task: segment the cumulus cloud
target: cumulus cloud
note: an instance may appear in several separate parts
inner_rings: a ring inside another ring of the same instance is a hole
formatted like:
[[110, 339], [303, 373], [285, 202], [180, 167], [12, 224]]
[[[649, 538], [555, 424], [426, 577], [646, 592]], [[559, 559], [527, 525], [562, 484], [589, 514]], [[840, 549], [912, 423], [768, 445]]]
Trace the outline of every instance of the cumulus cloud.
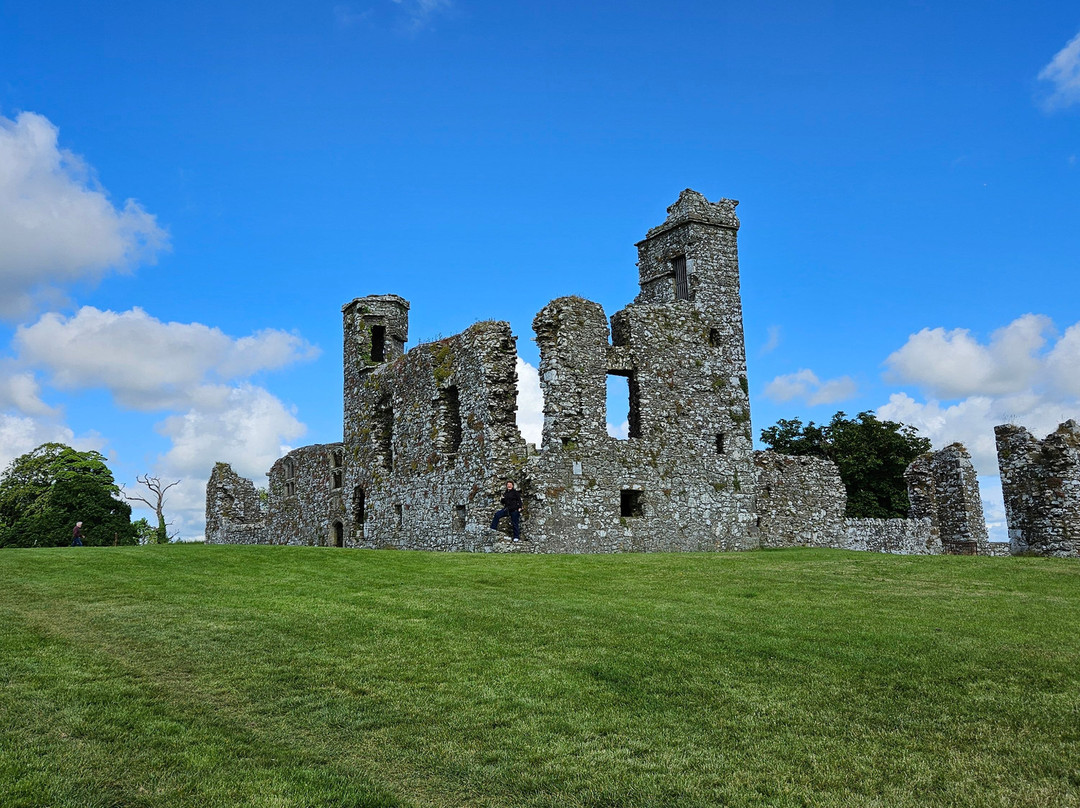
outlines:
[[1064, 46], [1038, 74], [1038, 80], [1049, 83], [1050, 89], [1049, 94], [1043, 101], [1044, 108], [1049, 111], [1069, 106], [1080, 101], [1080, 32]]
[[52, 419], [0, 413], [0, 470], [5, 469], [12, 460], [47, 442], [59, 442], [83, 451], [93, 450], [102, 451], [106, 442], [96, 433], [78, 436], [67, 426]]
[[1058, 333], [1050, 319], [1042, 315], [1026, 314], [993, 333], [985, 344], [979, 341], [966, 329], [925, 329], [911, 336], [906, 344], [886, 360], [888, 378], [915, 385], [922, 401], [907, 391], [893, 394], [887, 404], [877, 409], [879, 416], [914, 425], [938, 447], [957, 440], [968, 447], [979, 474], [994, 475], [998, 472], [993, 427], [1003, 423], [1019, 423], [1041, 436], [1053, 431], [1059, 423], [1071, 417], [1080, 417], [1080, 382], [1076, 370], [1080, 365], [1080, 322], [1069, 327], [1054, 341], [1046, 336]]
[[58, 146], [58, 130], [46, 117], [25, 111], [13, 120], [0, 116], [0, 249], [0, 317], [23, 315], [43, 300], [57, 300], [64, 285], [83, 280], [95, 280], [110, 269], [122, 270], [144, 262], [153, 262], [157, 253], [167, 246], [168, 235], [138, 203], [130, 199], [117, 208], [93, 177], [93, 171], [78, 156]]
[[206, 394], [202, 386], [232, 379], [243, 379], [259, 371], [276, 369], [318, 355], [318, 350], [297, 335], [277, 330], [265, 330], [240, 338], [231, 337], [216, 328], [197, 323], [162, 322], [138, 308], [123, 312], [103, 311], [87, 305], [70, 318], [56, 313], [45, 314], [34, 324], [18, 328], [14, 341], [21, 363], [46, 369], [52, 385], [63, 390], [107, 388], [121, 405], [136, 410], [178, 409], [191, 405], [198, 396]]
[[541, 445], [544, 416], [543, 415], [543, 398], [537, 369], [517, 356], [516, 367], [518, 380], [517, 415], [516, 419], [518, 427], [524, 439], [538, 447]]
[[13, 409], [24, 415], [55, 415], [58, 411], [44, 402], [40, 396], [40, 386], [34, 374], [18, 369], [11, 360], [0, 360], [0, 411]]
[[814, 372], [808, 369], [801, 369], [795, 373], [778, 376], [765, 386], [764, 395], [774, 401], [783, 402], [799, 398], [806, 400], [809, 405], [830, 404], [853, 397], [857, 391], [857, 385], [848, 375], [821, 381]]
[[1023, 390], [1032, 384], [1044, 364], [1038, 353], [1046, 344], [1046, 334], [1054, 329], [1048, 316], [1025, 314], [992, 334], [988, 343], [983, 345], [966, 329], [960, 328], [947, 331], [943, 328], [924, 329], [910, 336], [906, 344], [886, 359], [889, 381], [917, 384], [934, 397], [947, 399], [978, 394], [1002, 395]]

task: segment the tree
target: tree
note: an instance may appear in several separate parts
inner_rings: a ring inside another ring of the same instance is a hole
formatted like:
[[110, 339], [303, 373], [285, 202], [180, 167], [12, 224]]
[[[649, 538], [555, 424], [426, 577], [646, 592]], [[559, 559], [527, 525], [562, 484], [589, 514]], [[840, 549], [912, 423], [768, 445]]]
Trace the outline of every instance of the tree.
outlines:
[[120, 491], [102, 455], [96, 451], [80, 452], [64, 444], [47, 443], [13, 460], [0, 477], [0, 547], [62, 546], [71, 543], [73, 527], [78, 520], [83, 522], [84, 544], [91, 545], [134, 544], [137, 538], [130, 521], [131, 507], [118, 497]]
[[789, 420], [781, 419], [773, 426], [761, 431], [761, 441], [778, 453], [826, 458], [836, 463], [847, 492], [847, 517], [900, 518], [908, 516], [909, 504], [903, 472], [915, 458], [931, 449], [931, 440], [918, 435], [914, 427], [896, 422], [878, 420], [873, 412], [861, 412], [852, 420], [841, 411], [836, 413], [827, 425], [818, 426], [811, 420], [805, 427], [798, 418]]
[[155, 540], [157, 544], [166, 544], [171, 540], [167, 532], [168, 524], [165, 519], [163, 509], [166, 492], [180, 482], [179, 480], [164, 485], [159, 477], [148, 475], [136, 476], [137, 482], [146, 487], [150, 493], [150, 500], [145, 497], [122, 492], [128, 501], [143, 503], [153, 510], [157, 519], [157, 526], [154, 530]]

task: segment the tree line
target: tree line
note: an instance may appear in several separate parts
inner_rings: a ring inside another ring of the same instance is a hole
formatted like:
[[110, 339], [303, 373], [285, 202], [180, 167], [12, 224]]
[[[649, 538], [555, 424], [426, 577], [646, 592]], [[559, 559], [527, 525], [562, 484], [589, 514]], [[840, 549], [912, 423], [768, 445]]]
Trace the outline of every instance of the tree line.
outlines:
[[[147, 475], [136, 479], [149, 489], [149, 498], [127, 493], [116, 482], [102, 455], [95, 451], [79, 451], [60, 443], [46, 443], [12, 461], [0, 477], [0, 547], [49, 547], [71, 545], [75, 523], [82, 522], [82, 542], [90, 546], [104, 546], [166, 543], [170, 539], [163, 513], [165, 492], [177, 483], [163, 484], [158, 478]], [[147, 519], [131, 520], [132, 510], [128, 500], [143, 502], [155, 511], [158, 525], [150, 525]]]

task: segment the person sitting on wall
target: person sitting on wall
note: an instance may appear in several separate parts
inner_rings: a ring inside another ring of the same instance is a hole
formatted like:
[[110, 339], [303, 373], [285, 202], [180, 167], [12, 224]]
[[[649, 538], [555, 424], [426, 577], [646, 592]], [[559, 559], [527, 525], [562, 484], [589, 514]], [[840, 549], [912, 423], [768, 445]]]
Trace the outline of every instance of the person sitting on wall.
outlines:
[[491, 525], [491, 530], [498, 530], [499, 521], [506, 516], [510, 517], [513, 530], [513, 541], [520, 541], [520, 513], [522, 509], [522, 497], [512, 481], [507, 481], [506, 490], [503, 494], [501, 500], [503, 508], [495, 513]]

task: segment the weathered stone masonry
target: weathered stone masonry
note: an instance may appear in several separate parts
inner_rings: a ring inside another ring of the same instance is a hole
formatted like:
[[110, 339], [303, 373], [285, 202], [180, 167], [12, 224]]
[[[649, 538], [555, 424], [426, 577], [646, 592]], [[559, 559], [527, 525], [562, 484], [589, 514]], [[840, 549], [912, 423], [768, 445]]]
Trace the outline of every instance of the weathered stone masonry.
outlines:
[[[505, 550], [535, 552], [605, 552], [667, 550], [730, 550], [799, 545], [916, 553], [941, 552], [937, 510], [911, 520], [845, 520], [846, 494], [832, 463], [753, 452], [739, 282], [736, 201], [724, 199], [714, 203], [687, 189], [669, 209], [667, 219], [638, 243], [640, 292], [635, 301], [608, 319], [600, 305], [577, 297], [558, 298], [543, 308], [534, 320], [544, 398], [543, 442], [539, 451], [525, 444], [516, 426], [516, 341], [507, 322], [481, 321], [455, 336], [406, 350], [409, 303], [395, 294], [360, 297], [344, 306], [344, 442], [298, 449], [274, 464], [265, 515], [228, 509], [228, 497], [244, 485], [221, 463], [208, 485], [208, 541], [248, 541], [261, 529], [260, 542], [451, 550]], [[507, 478], [517, 481], [527, 505], [520, 544], [489, 530], [488, 524]], [[625, 377], [629, 399], [629, 439], [614, 439], [606, 431], [607, 377]]]
[[1080, 427], [1075, 420], [1068, 420], [1042, 441], [1037, 440], [1022, 426], [1002, 425], [995, 428], [1000, 473], [1012, 552], [1064, 557], [1080, 557]]

